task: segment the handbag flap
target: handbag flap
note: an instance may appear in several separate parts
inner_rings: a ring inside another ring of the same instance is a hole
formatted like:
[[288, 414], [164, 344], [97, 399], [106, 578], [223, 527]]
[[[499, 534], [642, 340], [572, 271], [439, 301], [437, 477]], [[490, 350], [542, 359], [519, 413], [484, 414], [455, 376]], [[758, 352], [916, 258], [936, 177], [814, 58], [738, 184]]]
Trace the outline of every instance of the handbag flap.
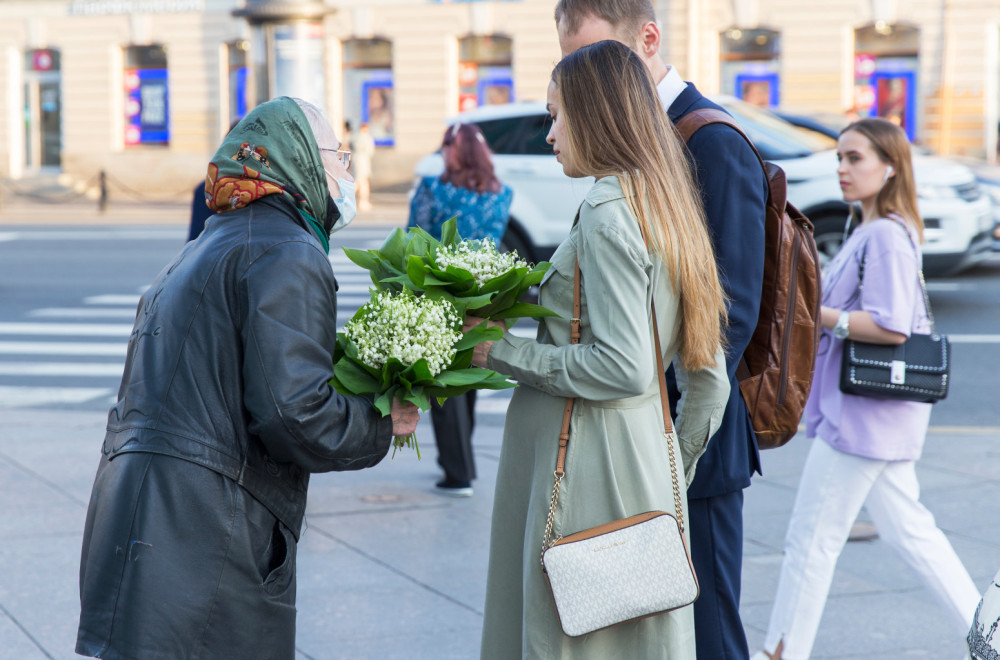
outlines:
[[562, 538], [555, 542], [553, 546], [585, 540], [591, 538], [644, 522], [660, 516], [666, 516], [672, 519], [674, 517], [663, 511], [650, 511], [625, 518], [614, 520], [605, 524], [578, 532]]
[[870, 367], [891, 369], [893, 362], [901, 360], [905, 363], [907, 371], [929, 374], [946, 374], [949, 369], [950, 346], [945, 336], [912, 334], [902, 346], [899, 346], [852, 341], [844, 343], [850, 365], [858, 367]]

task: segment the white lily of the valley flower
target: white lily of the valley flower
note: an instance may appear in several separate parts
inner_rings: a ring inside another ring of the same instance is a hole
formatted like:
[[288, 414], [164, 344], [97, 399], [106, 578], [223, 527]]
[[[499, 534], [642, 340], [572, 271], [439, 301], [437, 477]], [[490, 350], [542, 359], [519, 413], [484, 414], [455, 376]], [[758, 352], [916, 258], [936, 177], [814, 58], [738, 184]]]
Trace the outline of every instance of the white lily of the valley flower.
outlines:
[[450, 365], [456, 354], [454, 345], [461, 337], [461, 320], [454, 306], [449, 301], [380, 292], [373, 294], [364, 314], [344, 325], [344, 332], [358, 348], [360, 360], [372, 368], [381, 369], [389, 359], [394, 358], [407, 365], [411, 365], [424, 358], [431, 373], [434, 377]]
[[461, 241], [453, 246], [443, 247], [437, 250], [434, 260], [438, 267], [443, 269], [452, 266], [464, 269], [471, 273], [479, 286], [496, 277], [504, 274], [516, 268], [527, 267], [528, 263], [517, 255], [516, 251], [505, 253], [499, 251], [491, 239]]

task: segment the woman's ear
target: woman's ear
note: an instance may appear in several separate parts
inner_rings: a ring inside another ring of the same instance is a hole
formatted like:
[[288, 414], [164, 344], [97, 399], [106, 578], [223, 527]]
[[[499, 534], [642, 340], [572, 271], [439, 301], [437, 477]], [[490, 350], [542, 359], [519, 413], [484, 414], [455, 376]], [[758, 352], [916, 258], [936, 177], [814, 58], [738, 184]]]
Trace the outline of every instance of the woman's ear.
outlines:
[[890, 177], [894, 174], [894, 169], [892, 165], [887, 165], [887, 167], [883, 179], [883, 183], [887, 182]]

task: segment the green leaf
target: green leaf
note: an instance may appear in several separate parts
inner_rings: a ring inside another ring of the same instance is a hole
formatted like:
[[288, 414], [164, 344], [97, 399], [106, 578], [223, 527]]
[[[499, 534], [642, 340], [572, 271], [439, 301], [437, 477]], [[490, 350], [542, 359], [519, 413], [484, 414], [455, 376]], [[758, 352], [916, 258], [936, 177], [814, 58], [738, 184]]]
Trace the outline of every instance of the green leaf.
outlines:
[[457, 231], [457, 215], [442, 223], [441, 238], [441, 244], [448, 246], [454, 245], [462, 240]]
[[438, 375], [437, 381], [444, 386], [455, 386], [474, 385], [489, 379], [490, 370], [475, 368], [455, 370], [448, 370]]
[[425, 262], [422, 257], [415, 255], [409, 255], [406, 261], [406, 273], [409, 279], [413, 284], [415, 289], [421, 290], [425, 288], [426, 284], [426, 277], [428, 270]]
[[406, 246], [406, 234], [401, 228], [397, 227], [387, 237], [378, 251], [378, 254], [389, 262], [396, 269], [402, 269]]
[[458, 351], [463, 351], [472, 348], [476, 345], [485, 341], [495, 341], [501, 339], [503, 335], [503, 329], [496, 327], [488, 327], [484, 322], [468, 331], [454, 344], [454, 348]]
[[391, 388], [375, 398], [374, 407], [385, 417], [391, 415], [391, 409], [392, 401], [394, 397], [396, 388]]
[[379, 381], [357, 364], [353, 358], [345, 357], [334, 365], [335, 378], [353, 393], [358, 394], [372, 394], [379, 391]]
[[545, 274], [552, 265], [548, 262], [540, 262], [527, 274], [522, 282], [524, 284], [528, 287], [538, 285], [544, 277]]
[[492, 314], [490, 318], [494, 320], [529, 317], [536, 318], [555, 316], [559, 316], [557, 313], [543, 306], [537, 304], [518, 302], [504, 310]]
[[430, 399], [426, 392], [421, 388], [417, 389], [414, 389], [407, 398], [407, 400], [418, 406], [421, 410], [425, 411], [430, 409]]
[[527, 273], [526, 269], [515, 268], [499, 276], [492, 278], [483, 284], [480, 290], [483, 292], [491, 291], [505, 291], [515, 287]]
[[376, 252], [368, 250], [362, 250], [346, 247], [342, 247], [343, 250], [348, 258], [354, 263], [364, 269], [370, 271], [374, 271], [380, 264], [381, 260]]

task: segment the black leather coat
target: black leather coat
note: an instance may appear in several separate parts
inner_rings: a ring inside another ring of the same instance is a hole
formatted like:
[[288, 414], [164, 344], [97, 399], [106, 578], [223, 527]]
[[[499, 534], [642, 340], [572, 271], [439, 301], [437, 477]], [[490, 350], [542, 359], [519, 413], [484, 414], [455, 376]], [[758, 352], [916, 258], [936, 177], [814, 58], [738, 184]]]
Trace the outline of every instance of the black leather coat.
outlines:
[[379, 463], [391, 443], [391, 420], [379, 417], [369, 398], [340, 396], [329, 386], [336, 333], [336, 284], [327, 256], [288, 202], [270, 195], [241, 209], [212, 217], [200, 238], [192, 242], [161, 272], [141, 300], [130, 341], [118, 403], [112, 408], [86, 522], [81, 567], [81, 618], [77, 652], [109, 658], [291, 658], [294, 654], [295, 550], [304, 514], [310, 472], [362, 469]]

